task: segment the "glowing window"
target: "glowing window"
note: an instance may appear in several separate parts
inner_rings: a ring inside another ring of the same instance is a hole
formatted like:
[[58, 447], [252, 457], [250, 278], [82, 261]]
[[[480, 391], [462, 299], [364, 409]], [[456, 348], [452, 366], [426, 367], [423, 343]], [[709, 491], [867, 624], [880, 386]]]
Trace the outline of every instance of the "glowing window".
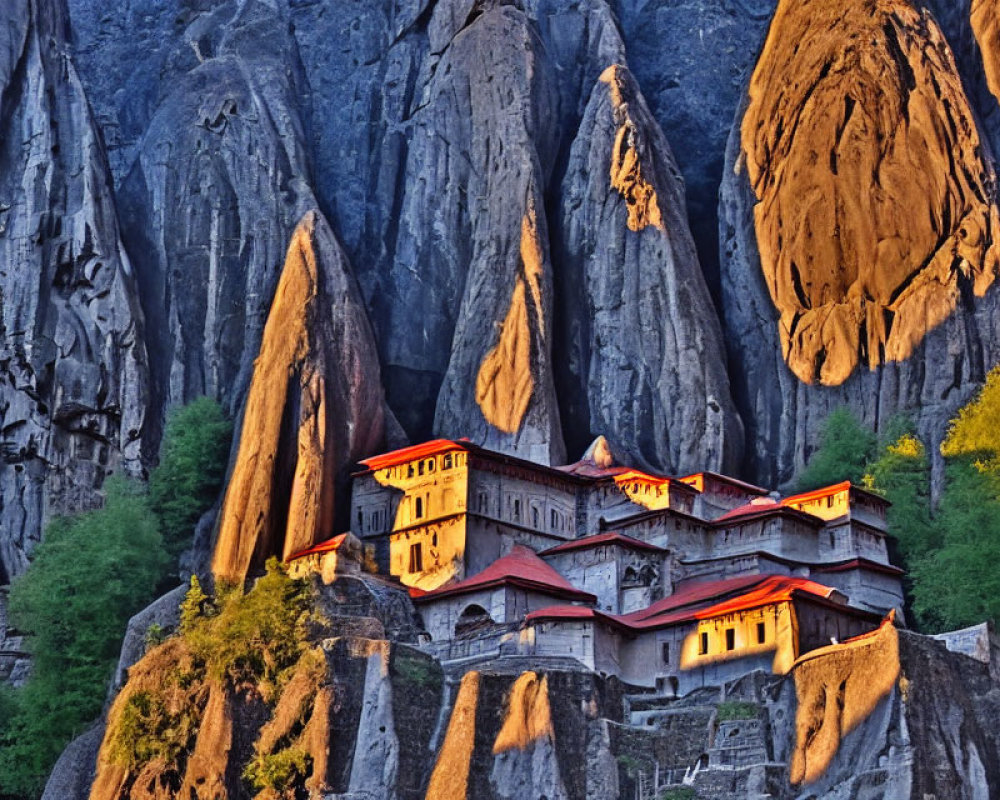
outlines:
[[708, 632], [701, 632], [699, 639], [699, 654], [703, 655], [708, 653]]
[[766, 637], [766, 632], [765, 623], [759, 621], [756, 626], [757, 636], [757, 642], [761, 644], [765, 643]]
[[422, 547], [420, 543], [415, 543], [410, 546], [409, 557], [409, 572], [413, 573], [422, 571]]
[[731, 628], [725, 630], [726, 650], [731, 651], [735, 649], [735, 629]]

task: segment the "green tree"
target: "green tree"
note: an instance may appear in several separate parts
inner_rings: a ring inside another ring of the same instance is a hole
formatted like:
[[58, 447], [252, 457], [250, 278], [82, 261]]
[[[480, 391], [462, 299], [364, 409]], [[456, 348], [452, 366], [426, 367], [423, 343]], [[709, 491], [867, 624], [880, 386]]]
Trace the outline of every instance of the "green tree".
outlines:
[[197, 520], [215, 502], [223, 483], [232, 433], [232, 425], [217, 402], [207, 397], [202, 397], [183, 407], [175, 409], [169, 414], [164, 434], [159, 465], [151, 472], [149, 489], [151, 506], [158, 517], [167, 552], [174, 561], [189, 544]]
[[114, 477], [106, 485], [107, 501], [102, 509], [56, 520], [50, 524], [27, 572], [12, 583], [9, 611], [16, 626], [27, 633], [34, 669], [27, 685], [17, 693], [15, 711], [0, 732], [0, 793], [28, 796], [36, 795], [51, 766], [67, 742], [101, 714], [106, 685], [117, 661], [122, 635], [129, 617], [148, 604], [166, 563], [157, 521], [140, 486]]
[[864, 427], [848, 409], [841, 407], [831, 412], [824, 423], [819, 448], [815, 451], [796, 481], [801, 492], [847, 480], [860, 485], [866, 472], [867, 465], [875, 455], [878, 442], [873, 432]]
[[996, 498], [996, 481], [992, 475], [983, 473], [971, 457], [952, 459], [946, 469], [946, 482], [937, 517], [941, 541], [911, 566], [915, 613], [921, 628], [930, 632], [960, 628], [987, 620], [1000, 620], [1000, 571], [995, 567], [1000, 561], [1000, 502]]

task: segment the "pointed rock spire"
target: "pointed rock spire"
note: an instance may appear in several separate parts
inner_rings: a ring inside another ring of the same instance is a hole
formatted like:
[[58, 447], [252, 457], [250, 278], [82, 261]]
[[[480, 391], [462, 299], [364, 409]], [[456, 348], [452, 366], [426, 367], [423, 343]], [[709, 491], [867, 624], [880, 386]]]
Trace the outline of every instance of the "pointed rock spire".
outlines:
[[255, 365], [243, 420], [240, 442], [221, 513], [212, 569], [217, 577], [240, 583], [272, 554], [283, 558], [329, 537], [346, 517], [348, 470], [356, 461], [377, 451], [384, 439], [386, 420], [376, 347], [350, 266], [324, 217], [316, 211], [307, 213], [294, 232]]
[[720, 324], [708, 291], [688, 227], [681, 180], [668, 144], [627, 67], [612, 64], [595, 83], [573, 146], [563, 185], [559, 233], [562, 270], [558, 283], [566, 354], [560, 361], [561, 397], [567, 430], [606, 432], [633, 463], [661, 472], [687, 472], [705, 468], [722, 471], [735, 470], [742, 452], [743, 428], [730, 393]]

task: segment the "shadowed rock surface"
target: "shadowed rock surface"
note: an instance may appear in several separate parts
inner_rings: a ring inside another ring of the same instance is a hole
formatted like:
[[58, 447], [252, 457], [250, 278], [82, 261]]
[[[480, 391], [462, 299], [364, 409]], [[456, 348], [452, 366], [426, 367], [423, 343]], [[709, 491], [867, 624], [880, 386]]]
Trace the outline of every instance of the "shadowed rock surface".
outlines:
[[49, 516], [95, 507], [106, 474], [119, 470], [139, 472], [147, 399], [146, 355], [142, 339], [142, 320], [132, 268], [122, 246], [103, 148], [67, 44], [68, 18], [62, 0], [14, 0], [0, 10], [0, 236], [0, 584], [26, 569], [28, 558]]
[[320, 213], [310, 211], [295, 230], [268, 319], [243, 416], [240, 438], [220, 515], [211, 571], [218, 577], [240, 583], [273, 555], [283, 558], [333, 535], [335, 524], [346, 527], [349, 468], [362, 458], [375, 454], [384, 444], [386, 426], [383, 411], [383, 396], [374, 341], [352, 272], [330, 228]]
[[316, 206], [308, 175], [302, 102], [305, 91], [295, 43], [280, 13], [267, 2], [221, 3], [193, 20], [175, 40], [175, 53], [163, 68], [174, 74], [158, 88], [163, 96], [136, 146], [136, 155], [119, 193], [128, 249], [136, 255], [144, 308], [149, 322], [157, 421], [167, 408], [206, 394], [226, 402], [234, 414], [240, 410], [290, 234], [303, 214]]
[[[561, 283], [565, 303], [577, 313], [563, 317], [568, 358], [561, 365], [567, 373], [563, 402], [570, 429], [605, 434], [640, 464], [664, 472], [686, 473], [706, 468], [721, 471], [739, 469], [744, 432], [730, 395], [721, 330], [713, 325], [714, 312], [687, 226], [682, 187], [671, 151], [627, 68], [619, 66], [608, 67], [594, 87], [564, 175], [561, 208], [562, 253], [566, 267]], [[689, 400], [695, 396], [704, 400], [700, 405]]]

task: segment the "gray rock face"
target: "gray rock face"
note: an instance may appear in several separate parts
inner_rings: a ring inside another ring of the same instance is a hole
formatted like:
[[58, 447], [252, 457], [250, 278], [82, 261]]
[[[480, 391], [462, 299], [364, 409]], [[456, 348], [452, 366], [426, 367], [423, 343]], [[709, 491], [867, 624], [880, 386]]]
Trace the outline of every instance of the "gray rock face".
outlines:
[[121, 188], [120, 201], [128, 249], [135, 253], [145, 312], [149, 322], [154, 406], [161, 415], [164, 408], [208, 394], [229, 403], [234, 413], [241, 405], [289, 238], [298, 219], [316, 203], [309, 184], [300, 106], [304, 90], [294, 43], [280, 12], [266, 2], [224, 3], [191, 21], [177, 45], [190, 61], [189, 69], [172, 77], [139, 145], [136, 158]]
[[570, 155], [561, 197], [562, 256], [565, 269], [561, 282], [564, 304], [578, 313], [563, 315], [569, 358], [565, 361], [569, 374], [563, 401], [570, 430], [604, 434], [636, 462], [664, 472], [731, 471], [738, 469], [743, 447], [743, 427], [731, 399], [722, 338], [686, 222], [683, 188], [669, 147], [627, 68], [608, 67], [595, 85]]
[[776, 0], [616, 0], [614, 7], [621, 21], [630, 66], [654, 115], [666, 135], [685, 180], [685, 189], [691, 228], [709, 287], [717, 303], [720, 297], [719, 250], [717, 223], [719, 185], [722, 181], [726, 143], [734, 115], [740, 103], [746, 78], [752, 69], [776, 5]]
[[92, 728], [72, 741], [66, 748], [55, 765], [42, 793], [42, 800], [87, 800], [96, 770], [97, 754], [106, 729], [103, 723], [98, 723]]
[[119, 469], [139, 471], [147, 397], [146, 354], [141, 340], [142, 324], [132, 267], [122, 247], [103, 147], [66, 45], [68, 21], [62, 0], [22, 0], [4, 4], [0, 17], [5, 44], [0, 53], [0, 331], [0, 585], [21, 572], [48, 516], [95, 506], [105, 475]]

